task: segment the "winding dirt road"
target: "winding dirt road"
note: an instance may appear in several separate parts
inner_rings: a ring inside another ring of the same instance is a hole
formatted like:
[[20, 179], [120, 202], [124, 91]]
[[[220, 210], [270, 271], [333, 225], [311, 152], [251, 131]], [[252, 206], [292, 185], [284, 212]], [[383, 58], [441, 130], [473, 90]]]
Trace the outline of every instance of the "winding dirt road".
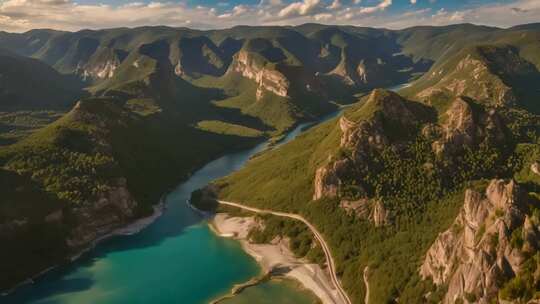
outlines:
[[220, 200], [216, 200], [221, 204], [239, 208], [257, 213], [264, 214], [270, 214], [278, 216], [285, 217], [297, 220], [302, 222], [307, 225], [312, 232], [319, 243], [324, 252], [327, 262], [329, 269], [331, 280], [337, 290], [340, 297], [345, 304], [353, 304], [347, 294], [342, 287], [336, 274], [336, 270], [334, 261], [332, 257], [331, 252], [327, 244], [323, 238], [320, 232], [310, 223], [306, 219], [299, 215], [295, 214], [274, 211], [256, 208], [230, 202]]

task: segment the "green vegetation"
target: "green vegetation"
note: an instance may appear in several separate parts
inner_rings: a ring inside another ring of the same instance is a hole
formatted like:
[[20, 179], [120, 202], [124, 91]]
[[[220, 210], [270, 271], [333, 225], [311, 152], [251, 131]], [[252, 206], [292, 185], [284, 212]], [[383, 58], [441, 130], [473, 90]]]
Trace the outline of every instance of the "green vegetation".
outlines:
[[301, 118], [299, 109], [295, 108], [293, 103], [283, 97], [278, 96], [271, 93], [264, 94], [264, 97], [260, 100], [255, 99], [257, 84], [252, 80], [242, 77], [239, 74], [231, 73], [219, 78], [209, 76], [198, 79], [195, 83], [200, 86], [205, 87], [216, 87], [224, 90], [226, 98], [213, 102], [218, 107], [240, 110], [244, 114], [260, 119], [266, 128], [270, 127], [275, 130], [274, 135], [279, 134], [290, 128]]
[[0, 69], [2, 76], [2, 80], [0, 83], [0, 111], [43, 110], [64, 110], [72, 106], [77, 98], [84, 95], [82, 89], [82, 84], [75, 77], [63, 75], [41, 61], [25, 57], [0, 48]]
[[213, 120], [211, 121], [201, 121], [197, 123], [197, 128], [210, 132], [220, 134], [240, 136], [249, 137], [261, 137], [264, 135], [261, 131], [251, 128], [239, 125], [224, 122], [220, 121]]
[[500, 299], [511, 301], [516, 301], [520, 303], [525, 303], [532, 299], [538, 299], [540, 296], [539, 289], [540, 279], [538, 275], [538, 270], [540, 266], [540, 253], [537, 253], [528, 258], [518, 275], [507, 282], [503, 288], [499, 292]]
[[0, 112], [0, 146], [14, 143], [24, 138], [39, 129], [44, 127], [61, 117], [65, 113], [54, 111], [16, 111], [12, 112]]
[[[65, 257], [71, 249], [66, 247], [65, 239], [77, 224], [70, 214], [79, 207], [88, 205], [123, 180], [139, 204], [134, 216], [146, 215], [164, 192], [203, 163], [226, 151], [252, 145], [264, 136], [277, 137], [301, 121], [314, 119], [335, 109], [335, 104], [347, 103], [366, 90], [408, 81], [431, 67], [415, 84], [401, 91], [411, 97], [424, 90], [440, 90], [423, 105], [407, 102], [417, 121], [403, 123], [394, 117], [379, 116], [385, 106], [364, 99], [344, 114], [355, 123], [381, 117], [381, 128], [392, 145], [383, 149], [367, 149], [359, 159], [351, 147], [341, 147], [341, 132], [336, 119], [315, 127], [292, 142], [254, 157], [245, 169], [217, 182], [222, 197], [256, 206], [300, 213], [317, 225], [331, 244], [343, 283], [355, 301], [360, 302], [364, 295], [361, 268], [371, 266], [372, 303], [400, 302], [417, 304], [429, 290], [429, 302], [440, 300], [445, 290], [419, 278], [417, 271], [422, 256], [439, 232], [449, 227], [463, 201], [462, 192], [466, 187], [485, 188], [486, 178], [514, 177], [532, 196], [537, 196], [540, 179], [531, 168], [540, 158], [539, 139], [538, 94], [540, 59], [537, 26], [500, 29], [467, 24], [442, 27], [419, 27], [396, 31], [355, 27], [307, 24], [294, 27], [236, 27], [224, 30], [208, 31], [161, 27], [125, 28], [71, 33], [40, 29], [20, 34], [0, 33], [0, 43], [10, 51], [0, 50], [0, 111], [0, 135], [0, 191], [7, 199], [0, 201], [0, 227], [10, 231], [0, 239], [7, 247], [0, 255], [6, 261], [0, 286], [7, 286]], [[480, 96], [471, 106], [476, 110], [489, 111], [484, 105], [495, 105], [500, 92], [516, 95], [517, 110], [512, 103], [500, 111], [511, 133], [505, 146], [490, 146], [488, 142], [460, 150], [456, 157], [446, 158], [432, 153], [432, 138], [425, 138], [420, 131], [426, 122], [442, 124], [454, 95]], [[351, 216], [339, 207], [339, 199], [312, 201], [315, 170], [336, 159], [347, 161], [349, 169], [339, 188], [339, 198], [357, 199], [363, 196], [382, 201], [391, 214], [390, 225], [376, 228], [368, 221]], [[322, 255], [306, 228], [298, 223], [264, 216], [265, 229], [251, 232], [251, 238], [260, 243], [282, 235], [290, 238], [295, 253], [321, 263]], [[266, 92], [256, 99], [259, 83], [228, 70], [239, 49], [251, 53], [254, 65], [281, 72], [289, 82], [288, 98]], [[534, 294], [529, 272], [525, 270], [500, 292], [507, 299], [528, 299]], [[78, 108], [60, 118], [82, 95], [80, 78], [84, 78], [89, 92], [100, 97], [82, 101]], [[517, 248], [524, 247], [521, 232], [515, 231], [511, 243]], [[62, 222], [46, 220], [47, 216], [61, 209], [64, 215]], [[357, 73], [359, 68], [365, 69], [367, 80]], [[472, 302], [477, 295], [467, 294], [464, 299]], [[480, 63], [482, 73], [477, 75], [476, 63]], [[25, 56], [39, 59], [58, 70]]]
[[[1, 201], [0, 216], [2, 222], [14, 226], [13, 231], [0, 236], [1, 241], [7, 244], [2, 252], [5, 268], [0, 286], [6, 287], [60, 261], [77, 248], [67, 248], [65, 241], [71, 230], [81, 224], [70, 215], [73, 210], [94, 203], [102, 195], [114, 187], [122, 180], [127, 180], [127, 188], [138, 203], [135, 218], [150, 213], [152, 205], [158, 202], [161, 195], [198, 167], [224, 151], [251, 146], [257, 142], [257, 138], [216, 134], [189, 127], [173, 115], [156, 114], [141, 116], [132, 112], [121, 100], [114, 98], [82, 100], [76, 108], [58, 120], [15, 144], [0, 148], [0, 172], [5, 182], [0, 183], [0, 190], [7, 199]], [[46, 217], [57, 210], [63, 210], [63, 220], [51, 223], [47, 222]]]
[[[391, 225], [376, 228], [371, 222], [347, 214], [339, 205], [339, 199], [324, 199], [312, 201], [315, 170], [328, 161], [329, 157], [340, 159], [351, 158], [351, 152], [339, 147], [341, 132], [335, 119], [312, 129], [286, 145], [263, 154], [254, 159], [243, 169], [217, 182], [220, 196], [229, 201], [240, 202], [257, 207], [301, 214], [317, 226], [331, 246], [343, 284], [354, 302], [361, 302], [365, 292], [359, 284], [363, 279], [361, 269], [368, 265], [372, 271], [370, 278], [370, 301], [377, 303], [387, 303], [398, 297], [405, 303], [419, 303], [427, 292], [431, 292], [430, 298], [434, 303], [444, 295], [444, 287], [438, 288], [419, 278], [418, 270], [424, 254], [440, 232], [450, 226], [463, 203], [463, 193], [465, 188], [485, 189], [487, 179], [494, 177], [511, 177], [530, 154], [522, 151], [525, 147], [518, 145], [515, 153], [513, 146], [503, 147], [493, 147], [484, 142], [474, 149], [466, 148], [454, 158], [442, 158], [433, 152], [430, 141], [421, 135], [422, 124], [406, 126], [386, 120], [384, 130], [399, 131], [400, 136], [389, 136], [395, 144], [381, 150], [369, 149], [362, 159], [361, 165], [354, 165], [354, 160], [350, 159], [347, 178], [341, 180], [341, 198], [358, 199], [359, 192], [353, 189], [362, 189], [360, 195], [381, 199], [391, 214]], [[380, 114], [383, 109], [375, 103], [365, 101], [349, 108], [344, 115], [352, 121], [368, 120]], [[266, 241], [274, 236], [279, 229], [290, 230], [283, 224], [271, 222], [269, 232], [253, 232], [258, 241]], [[300, 239], [293, 243], [307, 246], [302, 233], [292, 233]], [[311, 254], [300, 249], [298, 253]], [[414, 107], [414, 103], [409, 102], [407, 106]]]

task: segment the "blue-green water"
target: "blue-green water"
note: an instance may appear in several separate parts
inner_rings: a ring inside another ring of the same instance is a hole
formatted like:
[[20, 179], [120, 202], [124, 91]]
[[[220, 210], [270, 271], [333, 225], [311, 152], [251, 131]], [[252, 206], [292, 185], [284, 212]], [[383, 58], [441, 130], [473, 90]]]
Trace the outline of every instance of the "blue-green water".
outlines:
[[262, 150], [265, 143], [247, 151], [232, 153], [211, 162], [197, 172], [168, 195], [166, 201], [168, 207], [158, 220], [138, 234], [118, 237], [102, 242], [93, 250], [71, 265], [51, 272], [39, 278], [35, 284], [24, 286], [9, 296], [0, 298], [0, 303], [82, 303], [177, 303], [192, 304], [206, 303], [210, 300], [228, 292], [234, 284], [244, 282], [257, 275], [260, 269], [256, 262], [242, 250], [238, 242], [215, 236], [209, 229], [205, 221], [185, 204], [192, 191], [201, 187], [213, 180], [228, 174], [240, 168], [250, 156]]
[[[159, 219], [141, 232], [130, 236], [119, 236], [100, 243], [97, 247], [69, 266], [54, 270], [39, 278], [34, 284], [23, 286], [7, 297], [0, 297], [0, 303], [41, 303], [52, 304], [75, 303], [79, 304], [110, 303], [120, 304], [153, 303], [171, 303], [194, 304], [205, 303], [229, 292], [234, 284], [242, 283], [259, 274], [260, 269], [255, 260], [245, 253], [238, 242], [218, 237], [210, 231], [206, 222], [201, 216], [188, 207], [186, 202], [193, 190], [200, 188], [217, 178], [227, 175], [243, 166], [248, 159], [265, 148], [266, 142], [248, 150], [229, 154], [211, 162], [196, 172], [185, 182], [180, 185], [166, 197], [167, 209]], [[305, 123], [291, 131], [292, 136], [288, 136], [280, 145], [291, 140], [302, 131]], [[289, 294], [294, 293], [289, 287], [284, 287]]]
[[[103, 242], [71, 265], [54, 270], [39, 278], [34, 284], [21, 287], [7, 297], [0, 297], [0, 303], [32, 303], [55, 304], [71, 303], [84, 304], [108, 304], [167, 303], [198, 304], [205, 303], [230, 291], [234, 284], [244, 282], [257, 275], [260, 269], [254, 260], [243, 251], [238, 242], [215, 236], [209, 229], [205, 221], [185, 204], [193, 190], [200, 188], [217, 178], [227, 175], [240, 168], [251, 156], [266, 148], [266, 142], [248, 150], [229, 154], [207, 164], [169, 194], [166, 199], [167, 208], [164, 213], [158, 220], [138, 234], [116, 237]], [[269, 294], [286, 299], [308, 299], [309, 297], [288, 286], [273, 282], [248, 290], [247, 300], [253, 294]], [[303, 123], [290, 132], [278, 145], [285, 144], [316, 123]], [[342, 112], [338, 111], [320, 119], [317, 123], [330, 119]], [[245, 295], [236, 300], [246, 299]], [[303, 300], [297, 303], [309, 303]]]

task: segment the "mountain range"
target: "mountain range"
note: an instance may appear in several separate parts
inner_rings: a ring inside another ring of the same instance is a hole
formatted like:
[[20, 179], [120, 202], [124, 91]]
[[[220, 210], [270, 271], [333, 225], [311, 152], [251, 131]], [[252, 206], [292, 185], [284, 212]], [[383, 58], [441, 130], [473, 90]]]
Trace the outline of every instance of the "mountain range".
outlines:
[[[310, 129], [289, 144], [259, 154], [245, 168], [203, 189], [215, 197], [264, 208], [301, 214], [315, 224], [327, 238], [336, 258], [338, 274], [355, 304], [365, 300], [364, 269], [369, 269], [370, 303], [490, 303], [494, 301], [526, 301], [538, 297], [540, 229], [538, 186], [540, 182], [538, 134], [540, 126], [540, 24], [529, 24], [506, 29], [466, 24], [438, 27], [416, 27], [399, 30], [306, 24], [298, 26], [270, 27], [238, 26], [230, 29], [203, 31], [184, 28], [152, 27], [73, 31], [35, 30], [24, 33], [0, 33], [0, 192], [5, 194], [0, 204], [0, 240], [7, 246], [0, 254], [2, 259], [0, 285], [4, 290], [84, 249], [109, 232], [149, 213], [163, 193], [203, 164], [227, 151], [245, 148], [267, 139], [276, 141], [294, 126], [345, 108], [343, 115]], [[292, 250], [321, 264], [320, 248], [309, 239]], [[409, 83], [399, 94], [380, 88]], [[280, 231], [257, 231], [269, 239]]]

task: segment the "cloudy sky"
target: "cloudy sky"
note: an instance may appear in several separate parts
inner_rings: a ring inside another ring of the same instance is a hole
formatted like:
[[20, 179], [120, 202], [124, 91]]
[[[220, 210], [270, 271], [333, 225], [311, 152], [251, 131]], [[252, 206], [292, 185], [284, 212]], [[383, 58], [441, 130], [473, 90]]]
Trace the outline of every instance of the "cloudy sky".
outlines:
[[73, 31], [88, 28], [95, 29], [125, 26], [130, 27], [149, 25], [183, 26], [201, 29], [223, 28], [238, 25], [294, 25], [310, 22], [392, 28], [402, 28], [417, 25], [441, 25], [468, 22], [493, 26], [506, 27], [525, 23], [540, 22], [540, 0], [220, 0], [216, 1], [212, 0], [0, 0], [0, 31], [20, 32], [35, 28], [49, 28]]

